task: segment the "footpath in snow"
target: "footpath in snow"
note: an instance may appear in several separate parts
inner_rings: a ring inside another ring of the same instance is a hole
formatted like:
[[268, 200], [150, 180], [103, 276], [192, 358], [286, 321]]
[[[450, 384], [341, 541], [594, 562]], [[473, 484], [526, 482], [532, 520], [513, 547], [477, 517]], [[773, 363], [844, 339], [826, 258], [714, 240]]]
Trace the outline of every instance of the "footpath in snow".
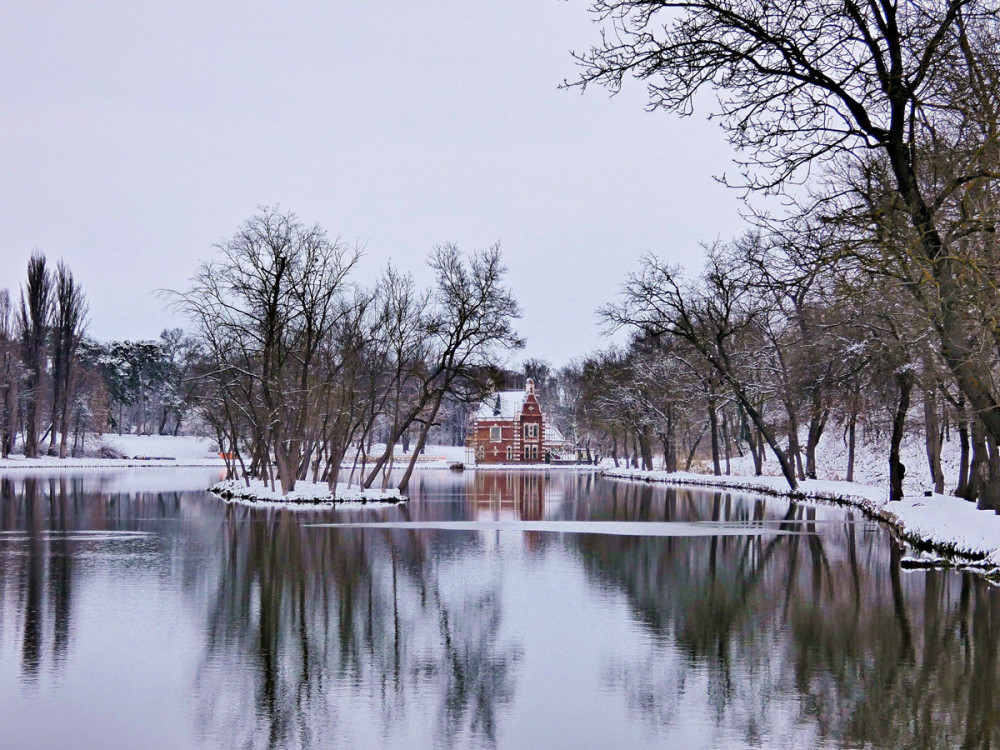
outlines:
[[892, 526], [899, 536], [917, 548], [960, 557], [980, 568], [1000, 570], [1000, 516], [993, 512], [978, 510], [975, 504], [954, 496], [937, 494], [904, 497], [901, 501], [889, 502], [887, 491], [854, 482], [822, 480], [803, 480], [796, 491], [790, 491], [783, 477], [765, 476], [718, 476], [685, 472], [651, 471], [607, 468], [602, 473], [610, 478], [663, 483], [681, 486], [703, 486], [851, 505]]
[[336, 494], [332, 493], [327, 483], [318, 483], [297, 481], [293, 492], [283, 496], [279, 489], [272, 490], [270, 484], [261, 480], [251, 480], [249, 487], [244, 480], [226, 480], [211, 486], [210, 491], [228, 501], [279, 507], [306, 508], [328, 507], [344, 505], [364, 505], [368, 507], [390, 506], [404, 502], [408, 499], [401, 495], [398, 489], [363, 489], [356, 486], [349, 487], [344, 484], [338, 484]]

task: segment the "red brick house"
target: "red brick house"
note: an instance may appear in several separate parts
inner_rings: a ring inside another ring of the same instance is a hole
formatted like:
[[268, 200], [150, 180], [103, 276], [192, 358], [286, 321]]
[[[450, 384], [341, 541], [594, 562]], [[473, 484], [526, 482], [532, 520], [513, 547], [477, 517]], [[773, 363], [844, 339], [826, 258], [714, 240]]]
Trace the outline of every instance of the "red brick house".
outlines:
[[483, 401], [473, 419], [469, 435], [468, 445], [477, 464], [543, 464], [555, 459], [564, 448], [564, 439], [560, 432], [546, 420], [540, 404], [535, 393], [533, 379], [526, 380], [526, 390], [502, 391], [492, 395]]

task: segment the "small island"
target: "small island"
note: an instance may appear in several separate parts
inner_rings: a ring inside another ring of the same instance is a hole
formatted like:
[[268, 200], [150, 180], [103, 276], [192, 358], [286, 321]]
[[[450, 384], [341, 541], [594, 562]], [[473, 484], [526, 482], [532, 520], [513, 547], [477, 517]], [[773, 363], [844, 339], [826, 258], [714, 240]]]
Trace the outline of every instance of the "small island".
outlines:
[[402, 495], [397, 488], [381, 489], [367, 489], [355, 486], [338, 485], [335, 492], [331, 490], [329, 484], [321, 482], [297, 482], [294, 490], [284, 495], [264, 480], [253, 480], [247, 481], [230, 479], [218, 483], [209, 488], [211, 492], [227, 501], [257, 504], [269, 503], [292, 506], [323, 507], [358, 504], [367, 506], [396, 505], [406, 502], [408, 498]]

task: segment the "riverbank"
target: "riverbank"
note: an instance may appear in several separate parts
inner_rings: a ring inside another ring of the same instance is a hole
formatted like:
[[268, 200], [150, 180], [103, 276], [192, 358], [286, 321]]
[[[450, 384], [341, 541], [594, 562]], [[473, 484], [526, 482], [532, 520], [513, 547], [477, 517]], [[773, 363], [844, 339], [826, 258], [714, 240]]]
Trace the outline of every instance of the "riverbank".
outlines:
[[608, 468], [602, 471], [602, 475], [615, 479], [661, 483], [676, 486], [700, 486], [835, 503], [857, 507], [870, 516], [889, 525], [904, 540], [916, 548], [956, 558], [955, 563], [1000, 574], [1000, 516], [990, 511], [977, 510], [975, 504], [954, 496], [937, 494], [905, 496], [903, 500], [888, 502], [888, 492], [878, 488], [853, 482], [825, 480], [803, 480], [796, 491], [791, 491], [783, 478], [770, 476], [719, 476], [682, 472], [650, 471]]
[[400, 504], [408, 499], [396, 489], [365, 489], [355, 486], [349, 487], [344, 484], [338, 484], [336, 493], [331, 492], [328, 484], [298, 481], [293, 492], [283, 496], [278, 488], [272, 490], [270, 484], [261, 480], [251, 480], [249, 487], [244, 480], [225, 480], [210, 487], [209, 491], [227, 501], [279, 507], [303, 507], [310, 508], [346, 505], [384, 506]]
[[170, 457], [156, 458], [114, 458], [80, 457], [63, 459], [46, 456], [28, 459], [21, 456], [15, 456], [0, 460], [0, 473], [7, 469], [14, 470], [38, 469], [45, 470], [109, 469], [130, 468], [181, 468], [204, 467], [224, 467], [224, 462], [219, 458], [189, 459], [179, 459]]
[[44, 455], [32, 458], [17, 454], [0, 460], [0, 471], [7, 469], [39, 469], [54, 470], [144, 468], [212, 467], [225, 465], [213, 441], [207, 438], [194, 436], [128, 435], [105, 434], [85, 436], [84, 445], [84, 455], [64, 458]]

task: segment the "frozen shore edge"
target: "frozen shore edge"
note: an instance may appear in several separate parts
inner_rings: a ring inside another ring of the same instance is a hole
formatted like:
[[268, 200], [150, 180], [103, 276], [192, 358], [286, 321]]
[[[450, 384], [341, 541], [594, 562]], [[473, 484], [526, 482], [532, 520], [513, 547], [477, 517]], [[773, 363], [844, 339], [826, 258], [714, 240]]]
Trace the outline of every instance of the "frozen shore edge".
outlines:
[[1000, 516], [991, 511], [978, 510], [974, 503], [951, 495], [909, 496], [900, 501], [889, 502], [887, 492], [871, 486], [840, 481], [806, 480], [800, 482], [797, 490], [790, 490], [782, 477], [719, 476], [691, 473], [605, 468], [601, 474], [612, 479], [658, 483], [676, 486], [692, 486], [749, 492], [806, 501], [820, 501], [859, 508], [866, 516], [887, 524], [898, 537], [919, 551], [936, 553], [950, 557], [952, 565], [976, 570], [1000, 578]]
[[363, 489], [339, 484], [335, 496], [326, 483], [296, 482], [296, 490], [284, 496], [278, 491], [272, 491], [268, 483], [252, 479], [249, 488], [244, 480], [225, 480], [208, 487], [210, 492], [228, 502], [236, 502], [258, 506], [310, 509], [321, 509], [335, 507], [360, 507], [371, 508], [396, 506], [409, 500], [396, 489]]

